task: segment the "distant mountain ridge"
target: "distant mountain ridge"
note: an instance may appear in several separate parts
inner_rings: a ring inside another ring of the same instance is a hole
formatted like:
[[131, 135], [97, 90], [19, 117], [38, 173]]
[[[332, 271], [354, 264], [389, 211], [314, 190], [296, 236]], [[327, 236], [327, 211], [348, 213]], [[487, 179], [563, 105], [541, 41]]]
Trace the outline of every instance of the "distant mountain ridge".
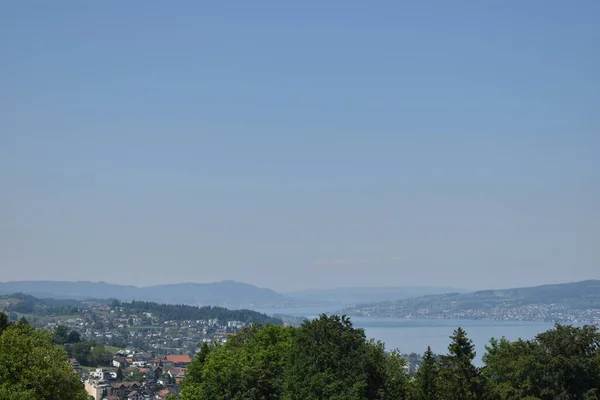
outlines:
[[0, 282], [0, 294], [24, 293], [39, 297], [71, 298], [80, 300], [94, 298], [104, 299], [109, 298], [125, 301], [139, 300], [170, 303], [178, 303], [198, 305], [212, 305], [236, 307], [249, 306], [266, 307], [270, 306], [285, 305], [291, 301], [285, 296], [270, 289], [262, 288], [253, 285], [229, 280], [213, 283], [190, 283], [170, 284], [142, 287], [101, 282], [79, 281], [75, 282], [61, 281], [28, 281]]
[[110, 298], [125, 301], [137, 300], [171, 304], [208, 305], [235, 308], [261, 309], [282, 307], [329, 306], [339, 305], [343, 312], [352, 315], [378, 316], [439, 317], [452, 314], [458, 317], [462, 315], [483, 315], [490, 310], [494, 310], [552, 304], [564, 310], [585, 309], [600, 309], [600, 280], [591, 280], [579, 282], [497, 290], [482, 290], [471, 292], [449, 287], [347, 287], [328, 289], [310, 289], [282, 294], [270, 289], [230, 280], [211, 283], [189, 283], [167, 284], [144, 287], [87, 281], [70, 282], [64, 281], [30, 281], [0, 282], [0, 294], [24, 293], [38, 297], [81, 300]]
[[466, 291], [460, 289], [445, 287], [345, 287], [327, 289], [309, 289], [281, 294], [273, 290], [231, 280], [209, 283], [188, 283], [166, 284], [143, 287], [102, 282], [80, 281], [73, 282], [65, 281], [24, 281], [0, 282], [0, 294], [24, 293], [38, 297], [66, 298], [82, 300], [93, 298], [100, 299], [110, 298], [125, 301], [139, 300], [156, 302], [198, 305], [214, 305], [232, 308], [249, 307], [260, 308], [334, 305], [345, 306], [379, 301], [396, 300], [430, 294]]

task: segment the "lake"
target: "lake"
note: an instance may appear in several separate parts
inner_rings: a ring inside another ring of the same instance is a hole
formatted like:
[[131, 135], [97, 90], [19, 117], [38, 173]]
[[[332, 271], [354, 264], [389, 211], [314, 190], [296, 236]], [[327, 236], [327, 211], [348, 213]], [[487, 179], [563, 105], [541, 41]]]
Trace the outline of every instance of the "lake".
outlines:
[[[384, 342], [387, 350], [397, 349], [404, 353], [423, 353], [429, 344], [435, 353], [445, 354], [450, 341], [449, 337], [455, 328], [462, 327], [475, 344], [477, 353], [476, 364], [481, 365], [481, 357], [485, 351], [484, 347], [492, 337], [499, 338], [503, 336], [510, 340], [515, 340], [519, 338], [530, 339], [536, 335], [554, 327], [552, 323], [536, 322], [466, 320], [440, 320], [380, 318], [350, 317], [355, 327], [364, 328], [367, 336]], [[256, 310], [270, 315], [279, 314], [294, 316], [305, 316], [309, 318], [313, 318], [321, 313], [335, 313], [338, 308], [272, 308]]]

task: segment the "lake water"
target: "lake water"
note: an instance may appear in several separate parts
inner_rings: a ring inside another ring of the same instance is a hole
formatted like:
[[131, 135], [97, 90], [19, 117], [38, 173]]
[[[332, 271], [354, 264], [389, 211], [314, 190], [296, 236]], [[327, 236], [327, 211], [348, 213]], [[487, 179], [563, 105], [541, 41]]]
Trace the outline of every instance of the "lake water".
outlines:
[[[397, 349], [404, 353], [423, 353], [429, 344], [435, 353], [442, 354], [447, 353], [447, 347], [450, 341], [449, 337], [458, 326], [462, 327], [475, 344], [477, 353], [476, 363], [481, 365], [481, 357], [485, 351], [484, 347], [492, 337], [499, 338], [503, 336], [510, 340], [523, 339], [530, 339], [540, 333], [552, 328], [553, 323], [535, 322], [493, 321], [471, 320], [436, 320], [414, 319], [378, 318], [350, 317], [355, 327], [364, 328], [367, 336], [384, 342], [387, 350]], [[281, 308], [279, 309], [262, 309], [256, 310], [270, 315], [280, 314], [313, 318], [321, 313], [335, 313], [338, 308]]]

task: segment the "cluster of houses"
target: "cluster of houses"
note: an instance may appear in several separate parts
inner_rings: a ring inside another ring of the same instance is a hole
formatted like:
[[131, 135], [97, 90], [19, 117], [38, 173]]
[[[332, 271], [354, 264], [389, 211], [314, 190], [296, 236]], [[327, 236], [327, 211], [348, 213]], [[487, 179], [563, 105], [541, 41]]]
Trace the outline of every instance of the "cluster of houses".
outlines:
[[83, 371], [75, 359], [69, 360], [74, 370], [82, 375], [87, 393], [95, 400], [165, 400], [167, 396], [179, 393], [179, 385], [184, 377], [186, 369], [191, 360], [190, 355], [158, 355], [148, 352], [118, 351], [113, 358], [113, 366], [111, 370], [99, 368], [93, 371]]
[[125, 313], [120, 309], [101, 304], [90, 304], [88, 308], [79, 310], [79, 315], [64, 319], [48, 317], [39, 320], [38, 327], [52, 331], [59, 325], [66, 325], [68, 329], [77, 331], [83, 339], [90, 340], [112, 346], [132, 346], [148, 349], [165, 354], [167, 353], [196, 352], [203, 341], [224, 343], [231, 334], [238, 332], [247, 325], [240, 321], [211, 319], [199, 320], [166, 320], [158, 317], [149, 312]]

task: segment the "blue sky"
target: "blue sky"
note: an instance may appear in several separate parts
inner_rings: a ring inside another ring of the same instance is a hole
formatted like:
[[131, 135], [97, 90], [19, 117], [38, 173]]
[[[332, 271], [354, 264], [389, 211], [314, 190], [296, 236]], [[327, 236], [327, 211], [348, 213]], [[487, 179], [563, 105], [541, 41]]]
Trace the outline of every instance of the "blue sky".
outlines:
[[172, 282], [234, 279], [281, 290], [354, 285], [446, 285], [471, 288], [492, 288], [600, 278], [600, 30], [598, 1], [439, 1], [304, 1], [203, 2], [115, 1], [19, 1], [0, 4], [0, 262], [3, 280], [39, 279], [96, 280], [143, 285]]

